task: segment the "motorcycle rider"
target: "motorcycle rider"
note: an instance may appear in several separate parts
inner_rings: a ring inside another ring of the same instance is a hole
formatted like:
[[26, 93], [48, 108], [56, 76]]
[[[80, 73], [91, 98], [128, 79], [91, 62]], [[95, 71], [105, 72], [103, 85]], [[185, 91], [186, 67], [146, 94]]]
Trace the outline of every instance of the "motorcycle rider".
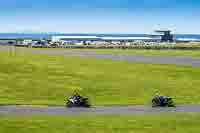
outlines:
[[162, 96], [158, 94], [160, 93], [156, 93], [155, 95], [155, 99], [159, 100], [159, 103], [163, 104], [165, 102], [166, 98], [166, 96]]
[[154, 97], [156, 100], [160, 100], [160, 96], [158, 92], [157, 92]]
[[72, 96], [73, 102], [74, 103], [80, 103], [82, 98], [78, 93], [76, 93]]
[[74, 93], [74, 95], [70, 96], [69, 99], [72, 103], [78, 103], [79, 100], [81, 96], [77, 93]]

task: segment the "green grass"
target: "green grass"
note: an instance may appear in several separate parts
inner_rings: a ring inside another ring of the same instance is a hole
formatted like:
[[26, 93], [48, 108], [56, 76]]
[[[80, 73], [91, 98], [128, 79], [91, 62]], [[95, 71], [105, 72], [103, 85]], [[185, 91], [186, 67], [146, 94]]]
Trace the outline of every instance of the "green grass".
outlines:
[[41, 55], [26, 53], [17, 53], [16, 56], [10, 56], [8, 52], [0, 52], [0, 104], [21, 104], [44, 105], [63, 105], [66, 96], [68, 96], [76, 90], [82, 94], [89, 97], [91, 100], [93, 105], [124, 105], [149, 104], [152, 97], [155, 92], [158, 91], [162, 94], [174, 97], [177, 103], [200, 103], [200, 96], [198, 95], [200, 92], [200, 84], [199, 80], [200, 70], [199, 68], [183, 67], [172, 65], [158, 65], [152, 64], [136, 63], [125, 61], [115, 61], [108, 59], [101, 59], [89, 58], [56, 56], [52, 55]]
[[37, 115], [38, 116], [10, 116], [4, 115], [6, 116], [0, 115], [0, 132], [3, 133], [62, 133], [119, 133], [198, 133], [200, 129], [199, 125], [200, 123], [200, 114], [194, 113], [187, 113], [185, 114], [170, 114], [148, 115], [150, 116], [144, 115], [140, 115], [136, 116], [126, 115], [121, 116], [119, 115], [100, 115], [96, 116], [92, 115], [88, 116], [49, 116], [45, 115], [41, 116]]

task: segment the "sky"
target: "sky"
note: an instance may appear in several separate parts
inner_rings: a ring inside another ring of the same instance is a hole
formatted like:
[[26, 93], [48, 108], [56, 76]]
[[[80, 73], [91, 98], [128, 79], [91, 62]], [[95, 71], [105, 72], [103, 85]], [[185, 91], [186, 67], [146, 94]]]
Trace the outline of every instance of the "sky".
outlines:
[[200, 19], [199, 15], [200, 11], [200, 0], [0, 0], [0, 32], [52, 32], [75, 33], [150, 33], [157, 29], [168, 29], [172, 30], [176, 33], [200, 33]]

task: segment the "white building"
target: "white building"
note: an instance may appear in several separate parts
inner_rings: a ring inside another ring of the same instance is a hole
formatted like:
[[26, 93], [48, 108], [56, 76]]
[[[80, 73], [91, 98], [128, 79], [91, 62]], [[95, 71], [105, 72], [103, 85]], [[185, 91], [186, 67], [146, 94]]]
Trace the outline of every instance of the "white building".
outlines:
[[52, 42], [59, 42], [63, 45], [77, 45], [90, 44], [94, 45], [107, 44], [127, 44], [139, 42], [158, 42], [162, 39], [159, 37], [128, 37], [105, 37], [89, 36], [52, 36]]

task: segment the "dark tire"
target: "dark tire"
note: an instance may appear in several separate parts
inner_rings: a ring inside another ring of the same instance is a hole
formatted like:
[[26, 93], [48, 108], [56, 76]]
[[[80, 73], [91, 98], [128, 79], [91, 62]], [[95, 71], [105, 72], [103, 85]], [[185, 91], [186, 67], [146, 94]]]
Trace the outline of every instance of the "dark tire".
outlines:
[[175, 107], [175, 105], [172, 99], [173, 98], [169, 98], [167, 102], [168, 103], [168, 107]]
[[88, 104], [84, 106], [87, 108], [90, 108], [92, 106]]
[[172, 102], [168, 103], [168, 107], [175, 107], [175, 104], [171, 101]]
[[83, 106], [87, 108], [90, 108], [91, 106], [89, 103], [88, 98], [84, 98], [83, 101]]
[[90, 104], [86, 103], [82, 106], [84, 107], [89, 108], [92, 106]]
[[168, 107], [177, 107], [174, 105], [168, 105]]
[[66, 107], [71, 108], [73, 107], [73, 102], [72, 104], [69, 100], [68, 102], [67, 100]]

